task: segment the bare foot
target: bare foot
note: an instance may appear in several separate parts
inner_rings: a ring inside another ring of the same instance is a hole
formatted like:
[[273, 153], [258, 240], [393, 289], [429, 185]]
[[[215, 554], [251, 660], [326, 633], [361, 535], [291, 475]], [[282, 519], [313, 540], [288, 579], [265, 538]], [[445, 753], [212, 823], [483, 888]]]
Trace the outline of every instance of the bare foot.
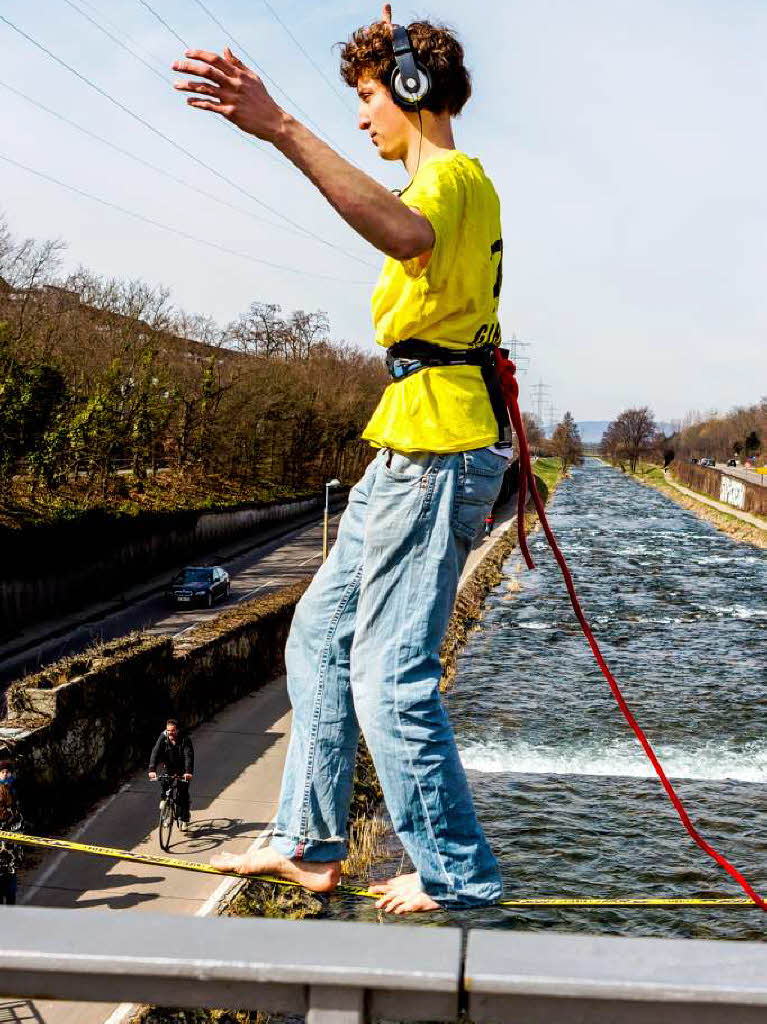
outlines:
[[242, 875], [274, 875], [296, 883], [314, 892], [331, 892], [337, 887], [340, 875], [340, 863], [336, 861], [332, 862], [313, 862], [300, 859], [289, 859], [270, 847], [265, 847], [239, 855], [230, 854], [222, 852], [211, 857], [211, 864], [222, 870]]
[[440, 910], [440, 906], [423, 891], [419, 891], [411, 894], [394, 892], [383, 895], [376, 903], [376, 908], [397, 915], [401, 915], [410, 913]]
[[378, 894], [385, 894], [396, 892], [403, 894], [413, 894], [422, 891], [421, 881], [416, 871], [412, 873], [397, 875], [376, 884], [369, 886], [369, 891]]
[[382, 896], [376, 903], [376, 908], [398, 915], [409, 913], [439, 910], [440, 906], [422, 890], [420, 878], [416, 872], [393, 877], [383, 882], [370, 886], [368, 890]]

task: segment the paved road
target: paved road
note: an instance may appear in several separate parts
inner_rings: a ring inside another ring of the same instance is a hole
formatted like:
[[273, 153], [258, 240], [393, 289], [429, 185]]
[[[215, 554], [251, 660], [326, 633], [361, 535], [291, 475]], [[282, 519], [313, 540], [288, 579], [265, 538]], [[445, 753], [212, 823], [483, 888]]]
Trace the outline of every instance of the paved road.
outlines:
[[715, 468], [731, 476], [740, 478], [754, 484], [767, 487], [767, 474], [759, 474], [754, 471], [741, 466], [731, 467], [722, 462], [717, 462]]
[[[228, 707], [194, 731], [197, 770], [192, 785], [192, 822], [188, 834], [172, 837], [170, 855], [205, 862], [222, 844], [235, 853], [263, 840], [262, 834], [275, 814], [291, 716], [283, 677]], [[75, 909], [106, 908], [135, 912], [154, 911], [203, 916], [213, 915], [224, 894], [237, 881], [85, 855], [56, 852], [46, 855], [31, 877], [22, 878], [21, 904]], [[98, 806], [83, 824], [68, 835], [72, 841], [161, 854], [156, 829], [158, 789], [139, 771], [118, 792]], [[34, 1024], [121, 1024], [129, 1015], [129, 1006], [44, 1000], [24, 1001], [0, 998], [0, 1021]], [[461, 582], [465, 581], [482, 558], [516, 521], [513, 502], [499, 515], [491, 538], [481, 535], [469, 557]], [[73, 928], [82, 919], [73, 917]]]
[[[285, 533], [284, 525], [273, 539], [260, 538], [259, 543], [244, 551], [244, 543], [241, 539], [202, 559], [206, 564], [217, 561], [225, 566], [231, 577], [232, 584], [230, 597], [212, 609], [198, 608], [169, 609], [161, 590], [171, 578], [173, 572], [166, 572], [125, 592], [121, 599], [98, 604], [56, 621], [49, 621], [29, 629], [22, 635], [0, 647], [0, 686], [67, 655], [82, 650], [98, 639], [110, 640], [140, 628], [155, 635], [177, 635], [218, 614], [220, 610], [261, 593], [267, 593], [305, 576], [320, 565], [322, 546], [322, 521], [313, 520]], [[331, 537], [334, 537], [340, 514], [331, 518]]]

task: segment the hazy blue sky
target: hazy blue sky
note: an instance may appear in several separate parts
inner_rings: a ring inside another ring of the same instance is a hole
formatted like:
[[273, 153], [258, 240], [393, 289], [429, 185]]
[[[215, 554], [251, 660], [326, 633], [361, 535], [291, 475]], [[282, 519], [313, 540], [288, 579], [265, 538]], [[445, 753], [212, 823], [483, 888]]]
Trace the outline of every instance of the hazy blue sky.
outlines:
[[[754, 402], [767, 391], [767, 131], [767, 4], [760, 0], [538, 0], [534, 3], [444, 0], [437, 7], [394, 6], [395, 21], [429, 16], [459, 30], [474, 77], [474, 95], [457, 125], [458, 147], [482, 159], [502, 198], [505, 248], [502, 323], [505, 336], [530, 340], [530, 370], [521, 382], [528, 407], [530, 385], [544, 380], [560, 413], [570, 408], [578, 419], [610, 418], [628, 404], [650, 404], [660, 418]], [[196, 195], [74, 131], [0, 86], [0, 153], [173, 227], [266, 260], [340, 278], [332, 281], [274, 270], [188, 242], [72, 194], [0, 161], [0, 205], [16, 234], [67, 239], [67, 264], [169, 285], [179, 306], [227, 321], [256, 299], [296, 308], [328, 310], [335, 335], [372, 349], [368, 298], [376, 270], [332, 249]], [[171, 88], [103, 35], [63, 0], [4, 0], [0, 12], [165, 133], [288, 217], [377, 266], [380, 257], [342, 223], [301, 175], [216, 117], [188, 109]], [[270, 2], [343, 96], [334, 94], [260, 0], [204, 0], [269, 75], [358, 163], [391, 187], [404, 182], [402, 167], [380, 162], [366, 134], [357, 131], [355, 96], [340, 83], [333, 44], [378, 15], [378, 7], [337, 0], [317, 4]], [[258, 216], [275, 217], [133, 121], [0, 22], [1, 80], [130, 151]], [[122, 38], [135, 40], [143, 57], [162, 70], [183, 48], [138, 0], [72, 0]], [[221, 49], [228, 40], [193, 0], [151, 0], [152, 5], [189, 44]]]

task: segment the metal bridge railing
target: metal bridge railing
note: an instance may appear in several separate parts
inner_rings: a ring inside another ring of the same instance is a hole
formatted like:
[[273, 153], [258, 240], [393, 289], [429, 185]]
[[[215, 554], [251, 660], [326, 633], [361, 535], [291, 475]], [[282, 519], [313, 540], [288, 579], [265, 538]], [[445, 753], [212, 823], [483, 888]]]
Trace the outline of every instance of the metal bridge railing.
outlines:
[[0, 909], [0, 996], [106, 1002], [135, 1002], [177, 1007], [236, 1008], [305, 1015], [309, 1024], [361, 1024], [374, 1019], [452, 1021], [464, 1010], [473, 1023], [511, 1021], [527, 1024], [617, 1024], [761, 1024], [767, 1017], [767, 945], [755, 942], [628, 938], [505, 931], [469, 930], [465, 944], [459, 929], [310, 921], [191, 919], [180, 916], [10, 907]]

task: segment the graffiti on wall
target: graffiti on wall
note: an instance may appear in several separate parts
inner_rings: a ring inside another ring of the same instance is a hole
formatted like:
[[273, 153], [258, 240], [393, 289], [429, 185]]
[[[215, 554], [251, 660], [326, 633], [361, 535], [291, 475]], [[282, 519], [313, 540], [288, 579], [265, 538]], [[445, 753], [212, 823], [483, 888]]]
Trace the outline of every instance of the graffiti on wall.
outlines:
[[725, 502], [738, 508], [743, 509], [745, 504], [746, 490], [743, 482], [722, 474], [721, 478], [720, 493], [720, 501]]

